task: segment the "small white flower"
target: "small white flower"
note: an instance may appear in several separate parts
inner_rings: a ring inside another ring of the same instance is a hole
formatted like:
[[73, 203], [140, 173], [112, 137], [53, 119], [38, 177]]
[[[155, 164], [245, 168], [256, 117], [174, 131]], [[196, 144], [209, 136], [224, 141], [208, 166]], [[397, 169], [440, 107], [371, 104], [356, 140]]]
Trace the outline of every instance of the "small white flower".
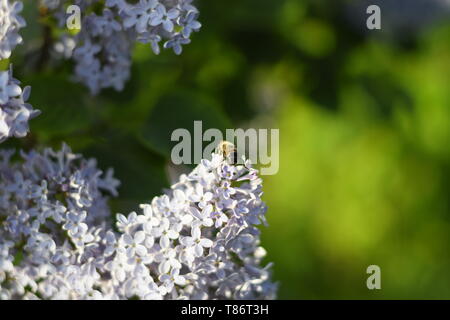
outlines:
[[122, 236], [120, 240], [124, 243], [126, 250], [126, 254], [129, 258], [133, 258], [136, 255], [143, 257], [147, 254], [147, 250], [143, 243], [144, 243], [146, 236], [144, 232], [143, 231], [139, 231], [134, 234], [134, 237], [127, 233]]
[[210, 192], [204, 192], [204, 188], [201, 184], [197, 184], [194, 189], [192, 194], [189, 196], [189, 200], [194, 202], [198, 202], [198, 204], [199, 208], [203, 209], [213, 198], [213, 194]]
[[165, 49], [172, 48], [175, 54], [180, 55], [182, 52], [182, 45], [185, 45], [190, 43], [191, 42], [190, 39], [186, 38], [185, 38], [180, 34], [175, 34], [171, 39], [164, 43], [164, 47]]
[[162, 248], [168, 248], [170, 245], [170, 240], [178, 239], [179, 235], [179, 233], [175, 229], [179, 226], [172, 224], [171, 226], [170, 220], [166, 218], [163, 218], [160, 222], [159, 226], [157, 227], [152, 228], [151, 233], [152, 236], [156, 237], [160, 237], [160, 239], [159, 243]]
[[162, 274], [159, 278], [159, 279], [164, 285], [167, 291], [167, 292], [171, 292], [173, 290], [174, 286], [174, 285], [178, 285], [183, 286], [187, 283], [184, 277], [179, 275], [180, 270], [175, 268], [171, 270], [170, 274]]
[[131, 212], [128, 217], [126, 217], [122, 214], [117, 214], [116, 218], [117, 218], [116, 226], [120, 231], [127, 232], [134, 226], [137, 221], [137, 216], [136, 212]]
[[210, 239], [206, 238], [202, 238], [201, 233], [201, 231], [199, 227], [195, 227], [193, 228], [192, 229], [191, 236], [189, 237], [184, 237], [180, 239], [180, 241], [184, 246], [188, 247], [192, 247], [194, 250], [194, 254], [198, 257], [202, 256], [204, 252], [204, 248], [210, 248], [213, 244], [213, 243]]
[[168, 273], [171, 268], [181, 268], [181, 264], [177, 258], [177, 252], [175, 249], [171, 248], [162, 248], [162, 250], [155, 255], [155, 261], [159, 263], [158, 267], [158, 271], [161, 273]]
[[179, 23], [183, 28], [182, 33], [185, 38], [189, 38], [192, 32], [194, 31], [198, 31], [201, 27], [201, 23], [196, 20], [198, 17], [198, 11], [191, 10], [189, 11], [188, 11], [185, 17], [180, 18]]
[[166, 11], [166, 7], [160, 3], [156, 6], [156, 7], [154, 11], [150, 14], [150, 20], [149, 22], [151, 26], [157, 26], [161, 24], [163, 25], [164, 29], [168, 32], [172, 32], [174, 28], [174, 25], [173, 20], [174, 20], [179, 16], [179, 12], [177, 8], [173, 8], [168, 11]]
[[193, 207], [190, 208], [190, 211], [195, 218], [197, 218], [201, 225], [208, 227], [212, 226], [213, 224], [213, 220], [211, 219], [211, 215], [213, 211], [213, 209], [212, 205], [208, 205], [201, 210], [200, 212], [197, 208]]
[[106, 247], [104, 253], [105, 256], [108, 257], [115, 253], [118, 248], [119, 248], [119, 244], [114, 233], [110, 230], [106, 232], [105, 239], [105, 243]]

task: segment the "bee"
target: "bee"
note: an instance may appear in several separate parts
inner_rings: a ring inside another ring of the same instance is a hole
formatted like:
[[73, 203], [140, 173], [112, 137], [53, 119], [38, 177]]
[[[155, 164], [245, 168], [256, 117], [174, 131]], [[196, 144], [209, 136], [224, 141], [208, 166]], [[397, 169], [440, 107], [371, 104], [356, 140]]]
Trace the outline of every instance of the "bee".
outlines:
[[216, 148], [216, 152], [221, 155], [231, 163], [234, 164], [238, 163], [237, 162], [237, 150], [234, 144], [230, 142], [226, 141], [221, 141]]

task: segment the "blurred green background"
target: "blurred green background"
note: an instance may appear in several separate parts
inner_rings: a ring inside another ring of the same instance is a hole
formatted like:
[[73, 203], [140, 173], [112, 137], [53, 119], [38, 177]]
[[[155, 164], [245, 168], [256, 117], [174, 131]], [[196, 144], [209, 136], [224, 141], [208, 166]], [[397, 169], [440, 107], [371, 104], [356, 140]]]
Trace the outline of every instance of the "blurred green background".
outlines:
[[[449, 7], [444, 0], [408, 1], [240, 0], [217, 1], [197, 0], [203, 27], [180, 57], [167, 50], [155, 57], [148, 46], [137, 45], [133, 58], [132, 77], [123, 92], [108, 90], [93, 98], [82, 85], [71, 82], [72, 63], [52, 63], [42, 50], [44, 26], [32, 21], [37, 15], [35, 1], [27, 0], [25, 11], [29, 26], [24, 31], [25, 44], [17, 49], [13, 59], [16, 77], [32, 87], [31, 104], [44, 112], [31, 122], [31, 134], [25, 139], [11, 139], [1, 147], [26, 148], [48, 146], [59, 147], [64, 140], [76, 151], [98, 158], [100, 167], [113, 166], [122, 185], [119, 198], [112, 200], [113, 212], [127, 212], [137, 209], [137, 203], [149, 200], [170, 185], [167, 164], [170, 160], [170, 133], [177, 127], [193, 128], [193, 120], [203, 120], [204, 127], [226, 128], [255, 127], [280, 129], [280, 169], [277, 175], [264, 177], [264, 198], [268, 205], [269, 228], [263, 228], [263, 245], [268, 251], [267, 261], [274, 261], [274, 277], [280, 284], [279, 299], [311, 299], [450, 298], [450, 214], [449, 209], [450, 147], [450, 30]], [[380, 4], [383, 30], [368, 31], [365, 25], [367, 4]], [[366, 268], [373, 263], [381, 267], [381, 290], [368, 290]]]

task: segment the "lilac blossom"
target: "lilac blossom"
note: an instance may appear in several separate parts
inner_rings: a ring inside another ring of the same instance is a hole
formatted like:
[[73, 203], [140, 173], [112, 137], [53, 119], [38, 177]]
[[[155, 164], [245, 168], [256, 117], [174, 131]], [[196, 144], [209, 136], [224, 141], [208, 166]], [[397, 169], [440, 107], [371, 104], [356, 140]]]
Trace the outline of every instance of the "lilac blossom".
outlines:
[[13, 136], [18, 137], [25, 137], [29, 130], [28, 121], [39, 115], [40, 111], [38, 110], [34, 110], [30, 104], [26, 102], [29, 97], [31, 89], [30, 87], [26, 87], [22, 90], [20, 86], [20, 82], [12, 77], [12, 66], [9, 71], [0, 71], [0, 142], [2, 142], [8, 138]]
[[[141, 205], [142, 214], [131, 212], [131, 219], [119, 214], [120, 229], [132, 238], [143, 231], [153, 239], [146, 245], [148, 254], [153, 257], [140, 266], [139, 274], [155, 275], [155, 277], [141, 277], [136, 274], [136, 261], [126, 269], [114, 260], [122, 261], [123, 254], [119, 247], [110, 265], [118, 267], [110, 267], [112, 273], [126, 272], [126, 281], [116, 281], [116, 292], [120, 298], [136, 297], [142, 299], [270, 299], [275, 297], [276, 285], [270, 281], [270, 265], [263, 267], [259, 266], [266, 252], [259, 244], [259, 230], [256, 226], [265, 223], [266, 205], [261, 201], [261, 179], [247, 161], [245, 165], [232, 165], [219, 154], [213, 153], [211, 161], [204, 160], [189, 174], [180, 178], [165, 195], [154, 198], [150, 203]], [[140, 281], [140, 286], [134, 285]], [[231, 187], [235, 192], [230, 192]]]
[[[107, 295], [107, 289], [96, 289], [107, 254], [116, 254], [116, 247], [105, 250], [107, 244], [111, 246], [111, 233], [106, 234], [105, 225], [110, 217], [110, 213], [105, 201], [108, 191], [99, 186], [107, 184], [110, 190], [118, 187], [118, 182], [110, 174], [102, 178], [102, 172], [96, 168], [95, 162], [83, 159], [80, 155], [75, 154], [65, 144], [59, 152], [47, 148], [42, 152], [20, 152], [22, 160], [17, 162], [12, 160], [13, 151], [0, 150], [0, 297], [10, 299], [85, 299], [103, 296], [113, 298], [115, 294]], [[20, 261], [11, 268], [10, 261]], [[77, 201], [87, 197], [90, 201]], [[21, 260], [16, 259], [20, 254]]]
[[[271, 280], [270, 264], [261, 266], [265, 251], [260, 245], [258, 224], [265, 224], [266, 207], [261, 198], [262, 181], [250, 164], [235, 165], [214, 152], [211, 161], [203, 160], [189, 175], [184, 175], [165, 193], [140, 206], [140, 212], [132, 212], [127, 216], [117, 213], [116, 232], [112, 227], [106, 202], [107, 194], [116, 194], [117, 181], [109, 174], [103, 175], [95, 166], [95, 162], [84, 160], [81, 156], [73, 154], [66, 145], [58, 153], [48, 148], [42, 152], [21, 153], [23, 160], [18, 163], [11, 161], [12, 152], [2, 151], [0, 158], [0, 221], [4, 221], [0, 226], [0, 297], [6, 299], [263, 299], [275, 299], [276, 285]], [[18, 264], [13, 263], [19, 253], [22, 257]], [[235, 192], [224, 191], [232, 187]]]
[[22, 28], [26, 26], [26, 22], [20, 14], [23, 8], [23, 3], [20, 1], [0, 0], [0, 59], [7, 59], [10, 57], [13, 50], [16, 46], [22, 42], [22, 38], [18, 32]]
[[[68, 3], [78, 5], [81, 10], [81, 30], [75, 34], [63, 32], [60, 41], [55, 45], [55, 49], [60, 56], [71, 58], [75, 61], [75, 79], [85, 84], [90, 90], [92, 94], [96, 94], [105, 88], [113, 88], [119, 91], [123, 89], [126, 82], [130, 76], [131, 55], [135, 42], [149, 44], [152, 51], [156, 54], [160, 54], [160, 42], [164, 48], [172, 48], [176, 54], [181, 54], [183, 45], [190, 43], [191, 32], [200, 30], [201, 25], [197, 20], [199, 13], [190, 0], [141, 0], [137, 1], [117, 0], [108, 0], [103, 4], [96, 0], [41, 0], [41, 5], [49, 9], [50, 14], [57, 18], [59, 27], [64, 28], [67, 17], [66, 8]], [[93, 13], [92, 5], [102, 5], [104, 10], [100, 13]]]

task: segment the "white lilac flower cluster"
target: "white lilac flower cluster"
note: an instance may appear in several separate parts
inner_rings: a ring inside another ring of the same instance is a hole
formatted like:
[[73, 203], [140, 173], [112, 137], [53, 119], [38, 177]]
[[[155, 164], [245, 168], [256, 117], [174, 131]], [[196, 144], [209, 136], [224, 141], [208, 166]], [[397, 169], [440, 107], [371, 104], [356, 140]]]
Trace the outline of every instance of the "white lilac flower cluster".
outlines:
[[95, 160], [85, 160], [74, 154], [65, 144], [61, 151], [56, 152], [48, 148], [41, 153], [33, 152], [21, 153], [22, 162], [12, 162], [14, 151], [1, 151], [0, 156], [0, 299], [17, 299], [56, 298], [67, 299], [95, 295], [94, 285], [99, 281], [97, 267], [104, 262], [99, 240], [110, 215], [105, 191], [115, 196], [118, 183], [109, 171], [104, 175], [97, 169]]
[[141, 0], [137, 1], [113, 0], [100, 1], [96, 0], [42, 0], [42, 5], [50, 10], [58, 20], [60, 27], [65, 27], [68, 16], [65, 9], [69, 4], [78, 6], [81, 11], [81, 30], [75, 35], [66, 32], [54, 48], [66, 57], [72, 57], [75, 62], [75, 78], [86, 85], [94, 95], [102, 89], [111, 87], [120, 91], [129, 77], [131, 62], [131, 53], [134, 42], [149, 43], [154, 53], [159, 55], [162, 40], [164, 48], [172, 48], [176, 54], [181, 54], [183, 45], [190, 43], [191, 32], [200, 30], [201, 25], [197, 20], [198, 10], [191, 4], [192, 0]]
[[[28, 121], [39, 114], [39, 110], [34, 110], [30, 104], [26, 103], [30, 93], [30, 87], [25, 87], [23, 91], [20, 86], [20, 82], [12, 77], [12, 67], [10, 66], [9, 71], [0, 71], [0, 143], [13, 136], [18, 137], [24, 137], [28, 131]], [[15, 47], [23, 41], [18, 30], [26, 25], [25, 21], [20, 15], [24, 5], [20, 1], [12, 2], [8, 0], [0, 0], [0, 60], [6, 59], [10, 58], [12, 52]]]
[[[120, 91], [129, 77], [131, 64], [131, 52], [135, 41], [149, 43], [156, 54], [160, 52], [159, 43], [165, 38], [164, 48], [173, 48], [176, 54], [180, 54], [182, 50], [181, 46], [190, 42], [191, 33], [200, 29], [201, 25], [197, 20], [198, 10], [191, 4], [192, 0], [142, 0], [130, 3], [125, 0], [72, 0], [41, 0], [42, 5], [53, 13], [59, 22], [60, 27], [64, 27], [67, 19], [66, 7], [70, 4], [76, 4], [82, 11], [81, 31], [76, 34], [64, 33], [54, 48], [66, 58], [73, 58], [75, 62], [75, 78], [86, 85], [94, 95], [102, 89], [112, 87]], [[22, 91], [19, 86], [20, 82], [12, 77], [12, 68], [8, 71], [0, 71], [0, 143], [10, 137], [24, 137], [28, 131], [28, 121], [39, 114], [38, 110], [33, 110], [30, 104], [26, 103], [31, 89], [27, 87]], [[24, 6], [21, 1], [0, 0], [0, 60], [9, 58], [16, 45], [21, 43], [22, 39], [18, 31], [27, 24], [20, 14]], [[103, 11], [97, 13], [99, 5]]]
[[43, 154], [36, 153], [22, 154], [23, 164], [11, 164], [11, 152], [2, 152], [0, 170], [0, 298], [27, 299], [265, 299], [275, 298], [276, 286], [270, 279], [270, 266], [260, 267], [265, 250], [259, 246], [259, 231], [256, 226], [265, 222], [266, 207], [261, 198], [261, 179], [247, 161], [244, 165], [233, 165], [219, 154], [213, 154], [211, 161], [204, 159], [189, 175], [185, 175], [164, 195], [154, 198], [150, 203], [141, 205], [142, 213], [131, 212], [128, 216], [117, 214], [117, 231], [108, 228], [105, 190], [114, 196], [117, 183], [109, 172], [104, 178], [93, 160], [86, 161], [71, 153], [66, 146], [62, 151], [45, 150]]
[[107, 264], [105, 268], [111, 272], [116, 293], [120, 298], [161, 299], [261, 299], [274, 298], [276, 287], [270, 280], [270, 265], [264, 268], [260, 267], [261, 260], [265, 254], [265, 250], [259, 246], [259, 231], [255, 226], [265, 222], [266, 205], [261, 201], [262, 189], [262, 181], [250, 164], [236, 166], [231, 164], [219, 154], [213, 154], [211, 162], [205, 159], [188, 175], [181, 176], [179, 182], [172, 186], [168, 194], [154, 198], [151, 204], [141, 205], [143, 213], [137, 214], [133, 212], [126, 217], [119, 214], [117, 218], [117, 226], [121, 233], [116, 238], [110, 233], [108, 243], [113, 258]]
[[24, 27], [26, 24], [24, 19], [19, 15], [23, 8], [23, 3], [19, 1], [13, 2], [8, 1], [10, 0], [0, 0], [0, 60], [9, 58], [13, 49], [22, 42], [22, 39], [18, 32], [20, 28]]
[[22, 90], [20, 86], [20, 82], [12, 77], [12, 68], [8, 71], [0, 71], [0, 143], [12, 136], [19, 137], [23, 137], [29, 132], [28, 121], [38, 115], [39, 115], [40, 111], [34, 110], [30, 104], [26, 102], [28, 100], [31, 90], [29, 86], [26, 87]]

